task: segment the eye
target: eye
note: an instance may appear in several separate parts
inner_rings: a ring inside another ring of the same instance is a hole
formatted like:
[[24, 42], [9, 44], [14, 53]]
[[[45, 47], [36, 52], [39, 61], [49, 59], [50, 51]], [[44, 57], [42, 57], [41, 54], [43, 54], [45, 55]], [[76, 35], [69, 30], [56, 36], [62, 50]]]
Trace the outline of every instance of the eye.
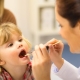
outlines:
[[62, 27], [61, 23], [60, 25], [59, 23], [59, 27]]
[[22, 42], [23, 39], [21, 39], [23, 38], [19, 39], [19, 42]]
[[13, 43], [11, 43], [7, 46], [9, 47], [13, 46]]

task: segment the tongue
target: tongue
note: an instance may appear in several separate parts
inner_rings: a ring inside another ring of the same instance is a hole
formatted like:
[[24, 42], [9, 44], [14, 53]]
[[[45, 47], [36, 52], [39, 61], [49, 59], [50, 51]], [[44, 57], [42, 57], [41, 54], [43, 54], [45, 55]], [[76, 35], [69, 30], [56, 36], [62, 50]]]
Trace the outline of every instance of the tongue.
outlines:
[[25, 56], [22, 54], [18, 57], [23, 58]]

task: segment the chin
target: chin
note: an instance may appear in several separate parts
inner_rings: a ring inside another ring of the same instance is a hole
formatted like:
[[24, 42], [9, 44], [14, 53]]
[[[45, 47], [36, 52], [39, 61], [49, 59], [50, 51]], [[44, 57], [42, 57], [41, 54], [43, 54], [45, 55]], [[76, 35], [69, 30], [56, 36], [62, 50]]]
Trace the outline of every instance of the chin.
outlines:
[[76, 50], [78, 49], [74, 50], [76, 49], [70, 49], [70, 52], [74, 54], [80, 54], [80, 50]]
[[22, 65], [26, 65], [29, 64], [30, 61], [29, 61], [22, 63]]

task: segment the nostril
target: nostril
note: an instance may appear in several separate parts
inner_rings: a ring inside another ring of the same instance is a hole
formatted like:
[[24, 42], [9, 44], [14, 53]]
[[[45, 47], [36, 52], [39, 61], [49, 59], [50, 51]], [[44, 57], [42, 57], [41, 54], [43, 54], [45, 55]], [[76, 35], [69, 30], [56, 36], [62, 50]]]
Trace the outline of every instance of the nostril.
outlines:
[[21, 45], [18, 46], [21, 47], [22, 47], [22, 43]]

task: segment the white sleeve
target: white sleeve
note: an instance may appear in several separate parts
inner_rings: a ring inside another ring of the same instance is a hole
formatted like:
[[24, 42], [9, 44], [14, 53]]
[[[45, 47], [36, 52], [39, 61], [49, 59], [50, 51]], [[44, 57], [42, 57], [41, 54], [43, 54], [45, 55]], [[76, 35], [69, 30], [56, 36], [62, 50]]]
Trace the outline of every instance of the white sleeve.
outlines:
[[51, 80], [63, 80], [61, 78], [54, 74], [55, 73], [57, 73], [59, 71], [57, 67], [53, 64], [52, 65], [51, 69], [52, 67], [50, 75]]
[[80, 80], [80, 68], [77, 68], [65, 60], [64, 59], [64, 64], [63, 65], [59, 71], [55, 73], [54, 71], [54, 67], [52, 66], [55, 64], [52, 65], [51, 70], [51, 74], [55, 74], [61, 78], [61, 79], [66, 80]]

